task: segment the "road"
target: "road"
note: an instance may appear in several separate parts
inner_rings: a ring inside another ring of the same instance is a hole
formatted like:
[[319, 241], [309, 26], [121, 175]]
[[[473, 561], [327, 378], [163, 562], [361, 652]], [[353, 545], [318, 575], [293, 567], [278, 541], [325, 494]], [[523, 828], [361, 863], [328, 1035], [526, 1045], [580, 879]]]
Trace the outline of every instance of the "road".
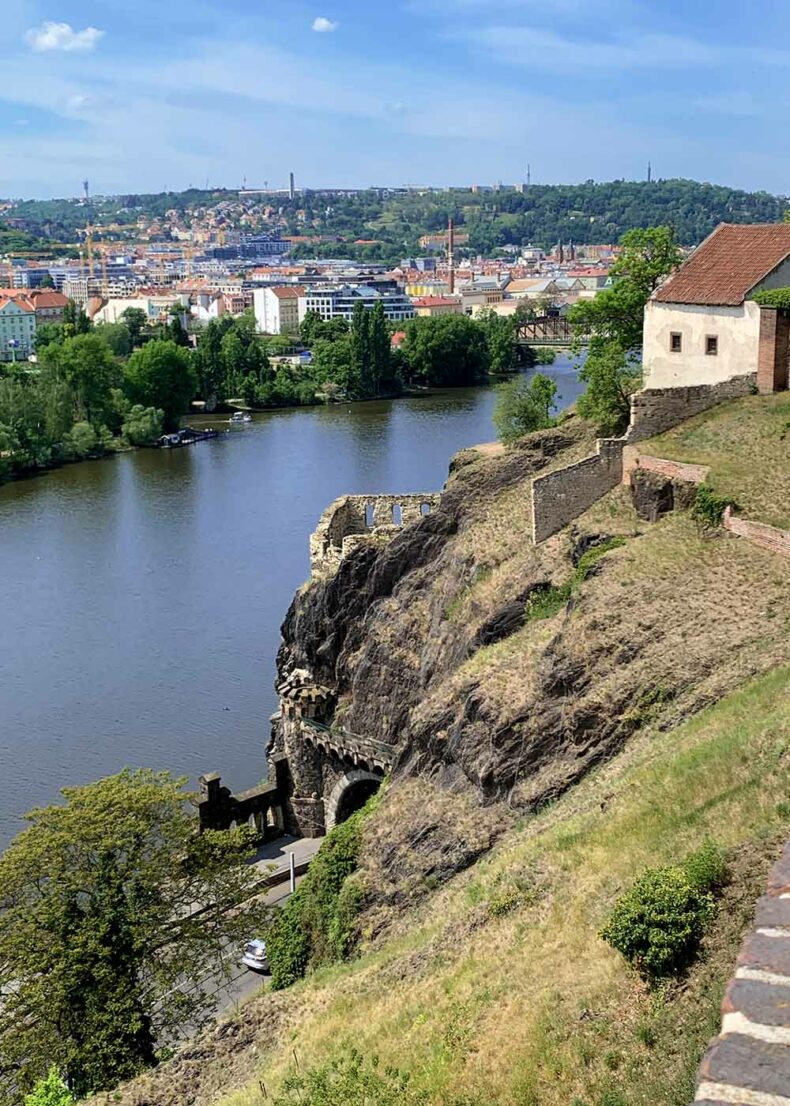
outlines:
[[[214, 977], [217, 986], [208, 988], [208, 993], [218, 997], [217, 1016], [227, 1015], [237, 1012], [242, 1001], [262, 988], [268, 977], [241, 967], [238, 962], [243, 950], [232, 950], [228, 963], [233, 967], [232, 979]], [[297, 839], [290, 837], [284, 837], [261, 847], [252, 863], [260, 872], [262, 876], [277, 876], [289, 871], [291, 852], [297, 865], [312, 859], [324, 839]], [[284, 903], [291, 894], [289, 882], [285, 881], [265, 892], [260, 900], [267, 905], [276, 906]], [[297, 885], [303, 880], [303, 875], [296, 878]]]

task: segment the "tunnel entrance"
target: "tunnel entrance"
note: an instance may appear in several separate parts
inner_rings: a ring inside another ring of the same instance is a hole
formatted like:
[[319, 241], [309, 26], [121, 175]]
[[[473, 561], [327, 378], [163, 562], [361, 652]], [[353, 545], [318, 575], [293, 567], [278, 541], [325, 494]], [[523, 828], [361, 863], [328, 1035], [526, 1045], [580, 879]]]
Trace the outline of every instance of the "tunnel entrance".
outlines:
[[345, 821], [355, 812], [363, 807], [370, 797], [378, 791], [382, 782], [382, 776], [368, 771], [356, 770], [347, 773], [338, 781], [327, 802], [326, 815], [326, 828], [328, 832], [336, 825]]

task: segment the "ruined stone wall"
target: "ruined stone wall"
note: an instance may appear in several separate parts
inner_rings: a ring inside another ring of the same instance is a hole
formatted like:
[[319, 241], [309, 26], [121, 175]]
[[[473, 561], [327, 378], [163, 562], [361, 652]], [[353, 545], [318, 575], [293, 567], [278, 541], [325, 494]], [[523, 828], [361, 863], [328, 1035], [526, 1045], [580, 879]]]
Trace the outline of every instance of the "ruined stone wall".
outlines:
[[697, 484], [704, 482], [710, 471], [710, 466], [689, 464], [656, 457], [639, 453], [638, 447], [629, 445], [625, 447], [623, 455], [623, 483], [627, 485], [631, 483], [632, 474], [638, 469], [649, 471], [682, 482]]
[[631, 396], [631, 420], [625, 438], [627, 442], [635, 442], [655, 436], [704, 411], [725, 401], [741, 398], [753, 392], [756, 387], [756, 373], [731, 378], [718, 384], [674, 388], [644, 389]]
[[537, 544], [558, 531], [581, 514], [621, 482], [624, 439], [598, 439], [595, 454], [578, 462], [533, 479], [532, 488], [533, 541]]
[[750, 541], [754, 544], [784, 556], [790, 557], [790, 531], [784, 530], [762, 523], [734, 516], [731, 507], [727, 506], [722, 521], [722, 526], [729, 532]]
[[436, 508], [440, 498], [440, 493], [394, 495], [344, 496], [334, 501], [322, 514], [316, 529], [310, 538], [310, 554], [312, 575], [319, 576], [332, 573], [345, 555], [368, 535], [375, 532], [380, 535], [397, 532], [401, 527], [418, 520]]

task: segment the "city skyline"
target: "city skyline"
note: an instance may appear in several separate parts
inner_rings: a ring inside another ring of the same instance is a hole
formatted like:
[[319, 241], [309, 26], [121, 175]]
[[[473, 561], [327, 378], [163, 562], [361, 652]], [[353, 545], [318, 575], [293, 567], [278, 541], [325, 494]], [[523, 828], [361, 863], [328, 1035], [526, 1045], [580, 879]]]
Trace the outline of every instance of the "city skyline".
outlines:
[[789, 160], [776, 139], [776, 110], [790, 93], [790, 52], [774, 45], [790, 27], [790, 14], [775, 7], [772, 20], [755, 21], [730, 0], [719, 0], [698, 13], [672, 0], [651, 11], [629, 0], [606, 0], [591, 13], [580, 0], [563, 0], [550, 9], [531, 0], [502, 0], [482, 6], [467, 0], [398, 0], [384, 7], [351, 0], [294, 0], [286, 6], [230, 0], [224, 4], [119, 0], [112, 11], [97, 0], [6, 0], [0, 35], [0, 63], [6, 76], [0, 98], [0, 196], [76, 196], [85, 176], [96, 193], [154, 192], [210, 186], [287, 188], [291, 170], [299, 187], [434, 186], [521, 181], [530, 161], [533, 184], [644, 178], [650, 160], [654, 178], [684, 177], [786, 194]]

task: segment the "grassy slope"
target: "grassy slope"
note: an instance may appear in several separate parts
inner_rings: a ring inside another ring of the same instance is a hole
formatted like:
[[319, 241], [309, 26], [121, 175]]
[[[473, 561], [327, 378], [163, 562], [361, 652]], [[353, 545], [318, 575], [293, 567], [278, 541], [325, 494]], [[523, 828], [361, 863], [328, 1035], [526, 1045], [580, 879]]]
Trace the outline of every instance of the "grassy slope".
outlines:
[[[779, 841], [790, 831], [790, 713], [787, 668], [765, 675], [672, 732], [643, 735], [615, 762], [591, 776], [548, 811], [508, 834], [488, 857], [436, 895], [416, 914], [404, 919], [387, 943], [353, 964], [323, 971], [297, 989], [301, 1015], [261, 1061], [260, 1072], [271, 1093], [291, 1066], [295, 1049], [301, 1065], [314, 1063], [352, 1043], [408, 1070], [436, 1103], [457, 1102], [462, 1093], [472, 1102], [553, 1106], [616, 1106], [620, 1103], [675, 1106], [687, 1102], [699, 1056], [716, 1025], [721, 991], [731, 972], [740, 937]], [[733, 879], [707, 943], [706, 956], [683, 984], [652, 997], [596, 934], [617, 896], [645, 867], [682, 857], [709, 836], [731, 851]], [[223, 1106], [251, 1106], [263, 1102], [258, 1081], [222, 1099]]]
[[717, 492], [735, 499], [742, 513], [753, 519], [784, 528], [790, 528], [790, 393], [780, 393], [770, 396], [754, 396], [717, 407], [662, 435], [640, 444], [643, 452], [675, 460], [711, 466], [710, 481]]

